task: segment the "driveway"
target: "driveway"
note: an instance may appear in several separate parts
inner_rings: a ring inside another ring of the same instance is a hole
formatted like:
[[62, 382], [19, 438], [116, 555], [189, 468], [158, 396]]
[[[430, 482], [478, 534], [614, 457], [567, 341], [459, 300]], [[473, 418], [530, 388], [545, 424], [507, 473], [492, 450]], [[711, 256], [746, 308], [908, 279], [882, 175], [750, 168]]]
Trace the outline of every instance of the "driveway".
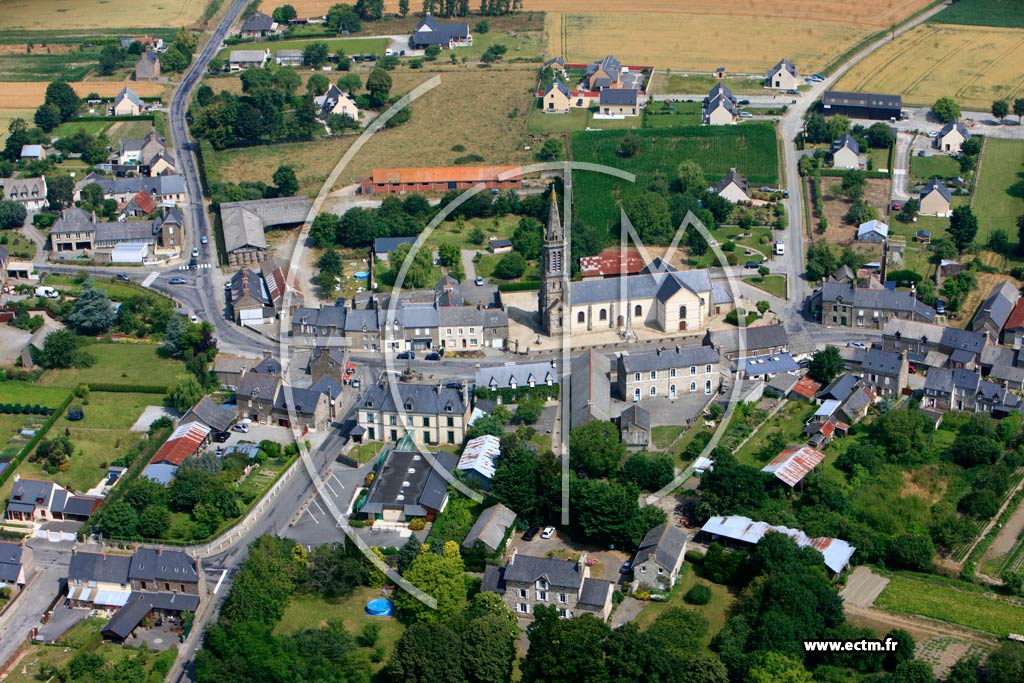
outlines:
[[618, 572], [625, 561], [632, 558], [632, 554], [617, 550], [600, 549], [596, 547], [573, 542], [557, 532], [551, 539], [542, 539], [539, 532], [532, 541], [522, 541], [522, 533], [514, 533], [509, 542], [509, 549], [514, 548], [523, 555], [538, 557], [577, 555], [586, 551], [588, 558], [598, 561], [591, 568], [591, 576], [620, 584], [624, 576]]
[[494, 300], [497, 292], [497, 286], [492, 282], [486, 279], [484, 285], [480, 286], [475, 285], [476, 272], [474, 258], [477, 253], [485, 253], [475, 250], [461, 250], [461, 258], [465, 276], [459, 286], [466, 304], [473, 304], [481, 301], [485, 306]]
[[0, 619], [0, 661], [7, 661], [14, 653], [24, 638], [30, 634], [32, 628], [40, 625], [40, 620], [44, 612], [58, 596], [62, 580], [66, 577], [71, 555], [72, 542], [50, 543], [41, 539], [29, 539], [26, 544], [32, 549], [36, 573]]
[[893, 168], [891, 174], [893, 179], [891, 196], [892, 200], [903, 200], [908, 198], [907, 186], [910, 167], [910, 160], [914, 138], [914, 134], [907, 132], [899, 132], [897, 136]]

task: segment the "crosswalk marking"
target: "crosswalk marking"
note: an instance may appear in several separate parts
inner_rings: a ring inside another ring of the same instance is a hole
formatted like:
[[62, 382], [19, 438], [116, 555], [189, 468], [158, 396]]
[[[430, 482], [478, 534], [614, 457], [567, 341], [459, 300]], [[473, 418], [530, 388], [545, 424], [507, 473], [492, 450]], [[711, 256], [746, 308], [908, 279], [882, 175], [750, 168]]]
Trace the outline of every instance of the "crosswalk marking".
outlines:
[[[211, 263], [202, 263], [196, 265], [196, 268], [201, 269], [206, 269], [211, 268]], [[191, 268], [187, 265], [182, 265], [184, 266], [179, 266], [178, 270], [190, 270]]]
[[141, 282], [142, 287], [148, 288], [152, 286], [155, 281], [159, 278], [160, 274], [159, 272], [153, 272], [149, 273], [142, 283]]

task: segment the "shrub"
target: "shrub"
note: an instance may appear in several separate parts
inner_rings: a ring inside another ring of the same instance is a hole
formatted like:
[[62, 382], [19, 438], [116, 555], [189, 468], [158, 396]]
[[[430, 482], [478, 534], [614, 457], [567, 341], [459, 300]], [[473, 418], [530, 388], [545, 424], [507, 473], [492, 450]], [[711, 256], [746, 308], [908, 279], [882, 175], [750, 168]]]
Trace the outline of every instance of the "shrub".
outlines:
[[422, 531], [425, 527], [425, 522], [423, 518], [413, 518], [408, 524], [408, 528], [412, 531]]
[[634, 593], [634, 597], [639, 600], [645, 601], [649, 600], [651, 596], [648, 591], [638, 591]]
[[687, 603], [694, 605], [706, 605], [710, 601], [712, 594], [710, 589], [708, 586], [701, 584], [696, 584], [685, 594], [684, 599]]

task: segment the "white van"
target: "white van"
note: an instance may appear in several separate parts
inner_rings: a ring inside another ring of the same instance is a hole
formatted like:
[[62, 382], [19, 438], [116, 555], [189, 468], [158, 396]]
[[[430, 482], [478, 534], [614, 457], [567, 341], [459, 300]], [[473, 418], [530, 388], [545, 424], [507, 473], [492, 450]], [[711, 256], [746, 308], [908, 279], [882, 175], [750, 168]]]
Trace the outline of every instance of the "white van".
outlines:
[[44, 286], [40, 286], [35, 288], [35, 295], [39, 297], [43, 297], [53, 299], [59, 298], [59, 294], [56, 289], [52, 287]]
[[780, 256], [785, 254], [785, 244], [781, 241], [776, 241], [774, 244], [774, 254]]

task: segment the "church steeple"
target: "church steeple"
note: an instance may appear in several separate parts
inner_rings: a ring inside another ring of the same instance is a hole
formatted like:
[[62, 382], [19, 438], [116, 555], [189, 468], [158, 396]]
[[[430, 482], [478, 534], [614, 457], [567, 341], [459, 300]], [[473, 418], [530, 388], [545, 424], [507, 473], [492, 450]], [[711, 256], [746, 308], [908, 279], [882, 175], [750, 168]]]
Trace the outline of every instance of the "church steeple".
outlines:
[[552, 336], [560, 332], [564, 323], [563, 303], [565, 298], [564, 283], [566, 277], [565, 234], [560, 219], [556, 192], [552, 191], [549, 218], [543, 241], [542, 252], [541, 286], [539, 292], [539, 310], [542, 325], [547, 334]]
[[558, 206], [557, 194], [552, 188], [551, 197], [551, 203], [549, 211], [549, 218], [545, 237], [545, 241], [555, 241], [562, 242], [564, 239], [564, 232], [561, 224]]

